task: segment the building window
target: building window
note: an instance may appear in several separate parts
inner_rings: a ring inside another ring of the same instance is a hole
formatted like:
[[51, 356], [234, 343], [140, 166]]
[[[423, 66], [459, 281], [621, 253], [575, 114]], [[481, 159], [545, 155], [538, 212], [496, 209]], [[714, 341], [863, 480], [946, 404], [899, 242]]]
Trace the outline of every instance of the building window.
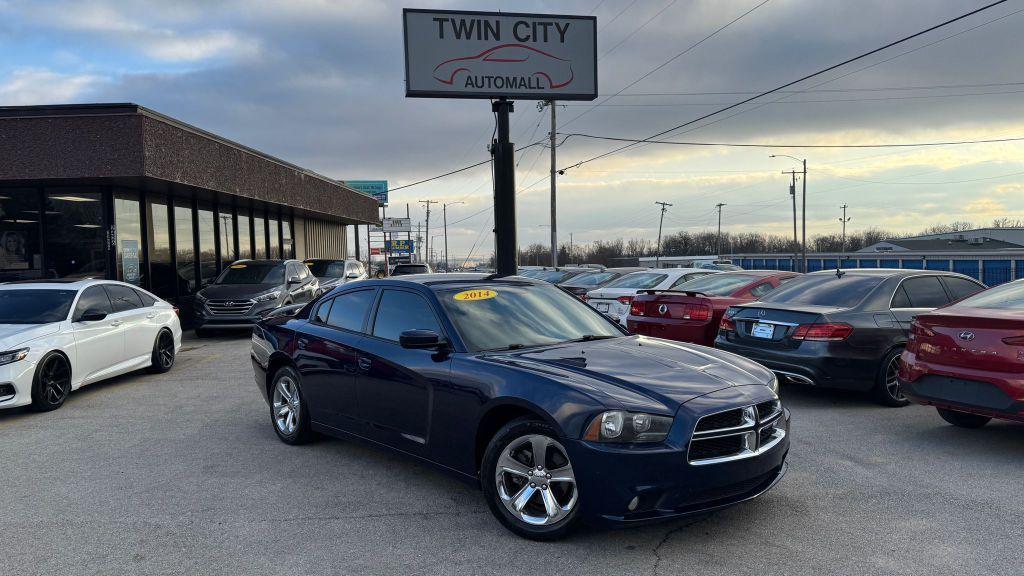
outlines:
[[199, 239], [200, 283], [203, 288], [209, 284], [217, 277], [216, 239], [213, 210], [201, 208], [197, 210], [197, 220]]
[[173, 265], [170, 235], [170, 225], [168, 207], [165, 199], [147, 195], [149, 223], [148, 237], [150, 270], [150, 275], [149, 289], [155, 294], [163, 298], [171, 300], [176, 299], [178, 292], [178, 285], [184, 283], [184, 290], [187, 290], [187, 281], [180, 277]]
[[45, 195], [45, 220], [44, 247], [46, 255], [46, 276], [80, 278], [90, 277], [105, 278], [107, 273], [107, 239], [103, 213], [103, 195], [95, 189], [69, 188], [47, 188]]
[[235, 261], [237, 250], [234, 228], [234, 221], [232, 213], [232, 208], [229, 206], [221, 206], [219, 209], [219, 221], [220, 231], [219, 236], [222, 266], [225, 267]]
[[253, 218], [254, 254], [254, 259], [266, 259], [268, 256], [266, 236], [266, 221], [263, 215], [259, 212], [255, 212]]
[[295, 258], [293, 236], [292, 238], [291, 222], [289, 217], [283, 217], [281, 221], [282, 233], [282, 242], [283, 258], [289, 259], [291, 258]]
[[39, 235], [40, 223], [40, 195], [36, 189], [0, 189], [0, 281], [36, 278], [42, 276], [41, 248]]
[[122, 281], [141, 286], [143, 282], [143, 273], [142, 232], [140, 206], [136, 192], [128, 190], [117, 190], [114, 196], [114, 208], [116, 239], [116, 278]]
[[269, 258], [276, 259], [281, 259], [280, 231], [278, 218], [272, 217], [268, 217], [267, 223], [268, 227], [269, 245]]
[[248, 209], [238, 208], [237, 213], [238, 243], [239, 241], [238, 252], [238, 260], [253, 258], [252, 248], [251, 225], [250, 215]]
[[181, 286], [184, 290], [178, 294], [182, 296], [194, 293], [196, 289], [195, 266], [195, 252], [193, 232], [192, 210], [188, 200], [175, 201], [173, 210], [174, 216], [176, 267], [177, 273], [181, 280]]

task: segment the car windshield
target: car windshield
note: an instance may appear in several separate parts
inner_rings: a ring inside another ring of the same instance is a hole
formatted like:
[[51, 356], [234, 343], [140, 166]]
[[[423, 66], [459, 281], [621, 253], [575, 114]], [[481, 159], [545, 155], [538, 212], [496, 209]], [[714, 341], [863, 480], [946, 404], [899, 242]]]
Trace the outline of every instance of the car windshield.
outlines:
[[284, 263], [238, 263], [230, 266], [222, 273], [215, 283], [221, 285], [245, 285], [268, 284], [284, 284], [285, 267]]
[[42, 324], [62, 321], [67, 318], [72, 303], [76, 294], [76, 290], [40, 289], [13, 289], [9, 290], [0, 290], [0, 324]]
[[581, 301], [550, 285], [501, 283], [458, 288], [445, 288], [437, 291], [437, 296], [468, 348], [473, 351], [511, 349], [536, 346], [583, 339], [620, 337], [622, 333], [607, 320]]
[[607, 288], [648, 289], [656, 287], [667, 278], [667, 274], [650, 272], [636, 272], [622, 277], [611, 282], [604, 287]]
[[761, 302], [828, 306], [849, 308], [857, 305], [877, 286], [886, 278], [879, 276], [854, 275], [847, 273], [840, 276], [833, 273], [808, 275], [796, 278], [764, 296]]
[[595, 272], [582, 274], [565, 283], [564, 286], [571, 287], [593, 287], [601, 284], [616, 277], [618, 275], [613, 272]]
[[551, 270], [549, 271], [543, 271], [539, 274], [533, 276], [533, 278], [554, 284], [559, 283], [576, 275], [576, 272], [572, 271], [556, 270]]
[[958, 302], [955, 306], [964, 307], [1007, 310], [1017, 310], [1024, 309], [1024, 282], [1018, 281], [1001, 285], [979, 293]]
[[344, 261], [337, 261], [324, 260], [320, 261], [307, 261], [305, 264], [313, 275], [319, 278], [340, 278], [344, 277], [345, 267]]
[[674, 290], [699, 292], [711, 296], [728, 296], [755, 280], [756, 276], [744, 274], [721, 273], [704, 276], [699, 278], [685, 282], [675, 287]]

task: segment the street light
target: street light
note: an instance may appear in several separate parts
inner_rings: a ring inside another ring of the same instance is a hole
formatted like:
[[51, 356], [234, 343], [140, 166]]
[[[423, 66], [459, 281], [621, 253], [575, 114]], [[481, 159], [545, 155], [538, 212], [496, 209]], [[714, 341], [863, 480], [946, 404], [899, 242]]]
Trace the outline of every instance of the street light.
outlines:
[[[802, 264], [802, 270], [805, 274], [807, 270], [806, 235], [806, 193], [807, 171], [807, 164], [806, 159], [802, 159], [786, 154], [771, 154], [771, 158], [781, 157], [790, 158], [802, 164], [802, 175], [803, 179], [802, 186], [802, 232], [801, 236]], [[795, 199], [795, 188], [794, 190], [794, 201]]]
[[446, 273], [450, 271], [449, 265], [448, 254], [447, 234], [446, 211], [448, 205], [453, 205], [464, 204], [464, 202], [460, 201], [459, 202], [455, 202], [443, 204], [444, 242], [444, 259], [445, 271]]

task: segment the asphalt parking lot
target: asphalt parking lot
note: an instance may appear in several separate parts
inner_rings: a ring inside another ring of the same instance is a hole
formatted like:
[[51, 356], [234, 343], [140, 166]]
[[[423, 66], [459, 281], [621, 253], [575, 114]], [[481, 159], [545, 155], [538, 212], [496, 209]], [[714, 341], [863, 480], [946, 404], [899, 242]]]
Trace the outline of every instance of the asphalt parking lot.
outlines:
[[266, 406], [252, 382], [245, 337], [188, 340], [175, 368], [166, 375], [132, 374], [74, 392], [61, 410], [43, 415], [17, 410], [0, 413], [0, 547], [0, 574], [688, 574], [726, 575], [823, 574], [1014, 574], [1022, 566], [1024, 425], [995, 423], [976, 431], [947, 426], [931, 409], [916, 406], [900, 409], [881, 408], [858, 396], [784, 387], [782, 396], [793, 413], [790, 471], [779, 487], [760, 499], [702, 519], [614, 531], [581, 530], [563, 542], [542, 544], [520, 539], [498, 525], [475, 489], [424, 466], [358, 444], [330, 439], [294, 449], [279, 442], [269, 424]]

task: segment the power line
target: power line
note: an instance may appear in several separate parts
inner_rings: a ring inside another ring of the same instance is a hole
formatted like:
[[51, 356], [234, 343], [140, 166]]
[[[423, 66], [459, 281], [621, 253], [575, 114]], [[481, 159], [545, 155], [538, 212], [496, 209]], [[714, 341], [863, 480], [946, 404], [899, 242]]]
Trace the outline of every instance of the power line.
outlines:
[[[885, 87], [838, 88], [824, 89], [784, 90], [776, 92], [783, 94], [822, 93], [869, 92], [926, 90], [972, 88], [1007, 87], [1024, 85], [1024, 82], [1004, 82], [998, 83], [956, 84]], [[750, 95], [759, 93], [752, 91], [708, 91], [706, 92], [658, 92], [615, 94], [620, 97], [646, 97], [669, 96], [701, 96], [724, 95]]]
[[638, 0], [633, 0], [612, 18], [607, 22], [598, 28], [598, 32], [605, 29], [616, 21], [627, 11], [634, 5], [636, 4]]
[[[764, 105], [781, 104], [839, 103], [912, 100], [950, 98], [964, 97], [991, 96], [1009, 94], [1021, 94], [1024, 90], [1007, 90], [1005, 91], [993, 91], [947, 94], [913, 95], [855, 98], [840, 98], [809, 100], [776, 100], [764, 103]], [[644, 107], [667, 108], [705, 106], [723, 106], [729, 104], [722, 102], [687, 102], [677, 103], [638, 103], [628, 104], [624, 103], [602, 104], [606, 107], [619, 107], [640, 108]], [[586, 104], [567, 104], [568, 107], [584, 107]], [[793, 95], [801, 92], [794, 90]]]
[[642, 141], [632, 143], [581, 161], [562, 169], [560, 172], [606, 157], [637, 145], [642, 142], [654, 139], [722, 113], [773, 93], [778, 92], [814, 77], [818, 76], [885, 50], [974, 15], [1006, 2], [1008, 0], [996, 0], [996, 1], [913, 34], [907, 36], [825, 68], [779, 86], [750, 97], [720, 109], [655, 134]]
[[768, 148], [822, 148], [826, 149], [841, 148], [898, 148], [944, 146], [975, 144], [1000, 143], [1019, 141], [1024, 141], [1024, 137], [954, 141], [910, 143], [845, 144], [788, 144], [766, 143], [734, 143], [712, 142], [691, 142], [647, 139], [637, 139], [576, 133], [559, 133], [568, 137], [576, 137], [621, 142], [668, 145], [711, 147]]
[[[390, 188], [391, 192], [407, 188], [428, 182], [436, 180], [468, 170], [491, 162], [491, 158], [486, 160], [431, 177], [397, 187]], [[522, 147], [517, 150], [520, 151], [542, 144], [543, 143], [539, 141]]]
[[630, 39], [637, 33], [644, 28], [668, 9], [675, 4], [678, 0], [670, 0], [666, 5], [642, 24], [627, 35], [611, 48], [600, 55], [599, 59], [605, 57], [609, 54], [617, 49]]

